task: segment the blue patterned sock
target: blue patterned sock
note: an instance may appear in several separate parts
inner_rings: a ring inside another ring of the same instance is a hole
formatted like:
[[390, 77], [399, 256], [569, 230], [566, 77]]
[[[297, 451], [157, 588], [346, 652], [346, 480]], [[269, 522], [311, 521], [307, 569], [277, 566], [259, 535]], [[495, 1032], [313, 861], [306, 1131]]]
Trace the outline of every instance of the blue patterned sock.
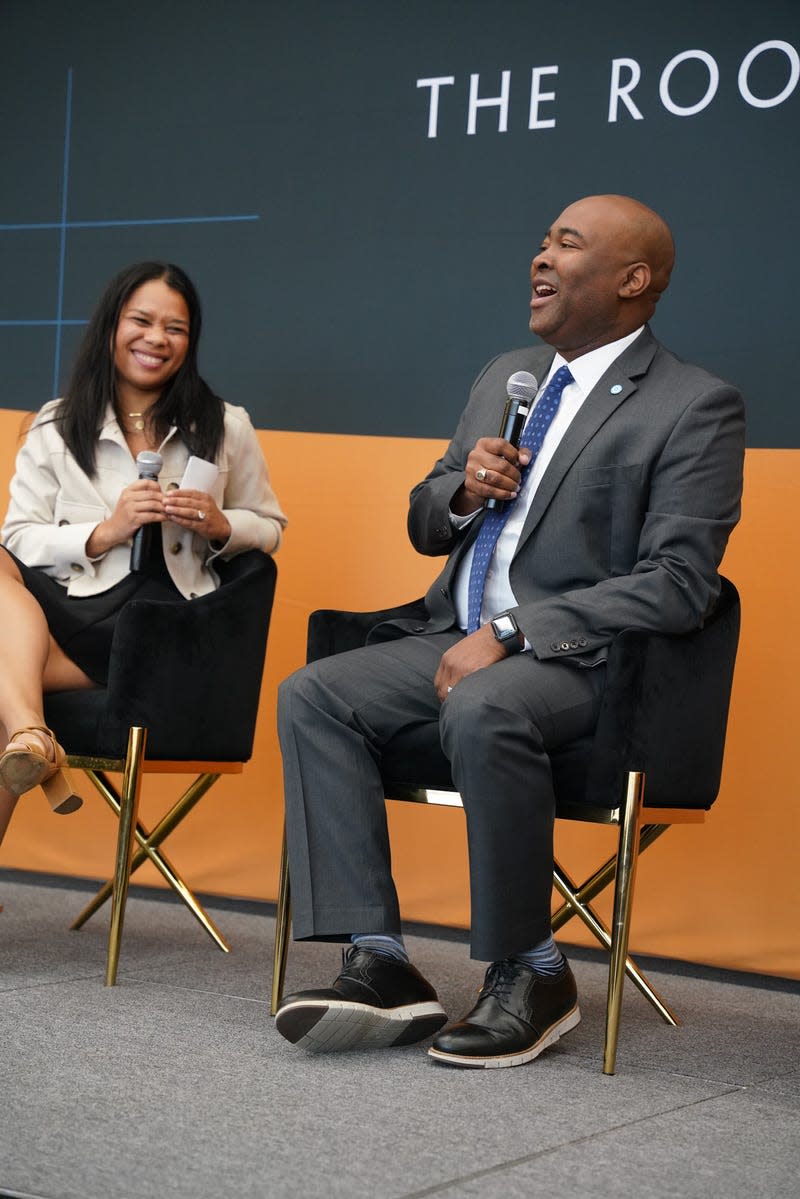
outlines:
[[405, 963], [410, 962], [401, 934], [355, 934], [350, 937], [353, 945], [365, 950], [379, 953], [383, 955]]
[[552, 977], [561, 973], [566, 963], [566, 959], [557, 946], [552, 935], [530, 950], [514, 954], [512, 959], [527, 966], [534, 971], [534, 973]]

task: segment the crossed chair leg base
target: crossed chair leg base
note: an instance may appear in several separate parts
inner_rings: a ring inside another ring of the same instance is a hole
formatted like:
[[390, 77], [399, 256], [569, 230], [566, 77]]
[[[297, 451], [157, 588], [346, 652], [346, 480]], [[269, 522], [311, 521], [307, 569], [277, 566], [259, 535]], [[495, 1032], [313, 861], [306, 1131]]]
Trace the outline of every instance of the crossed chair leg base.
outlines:
[[130, 877], [148, 859], [181, 899], [222, 952], [230, 952], [230, 947], [216, 925], [159, 847], [189, 813], [220, 776], [216, 773], [201, 773], [150, 832], [137, 820], [146, 738], [146, 729], [132, 728], [130, 732], [121, 788], [117, 789], [103, 770], [74, 758], [71, 763], [81, 768], [119, 819], [114, 877], [104, 884], [70, 926], [76, 931], [111, 898], [111, 912], [105, 985], [115, 985], [118, 966], [124, 917]]

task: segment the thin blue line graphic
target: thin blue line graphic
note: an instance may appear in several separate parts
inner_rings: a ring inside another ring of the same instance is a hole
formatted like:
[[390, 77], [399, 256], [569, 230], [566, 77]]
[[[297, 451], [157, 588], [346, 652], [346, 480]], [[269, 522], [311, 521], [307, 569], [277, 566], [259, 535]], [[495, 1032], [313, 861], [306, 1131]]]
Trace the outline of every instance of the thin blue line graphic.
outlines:
[[242, 222], [260, 220], [259, 214], [242, 214], [240, 215], [228, 215], [196, 217], [153, 218], [149, 219], [75, 221], [5, 224], [0, 224], [0, 232], [69, 229], [124, 227], [159, 225]]
[[55, 342], [54, 367], [52, 395], [57, 395], [59, 390], [61, 347], [63, 320], [63, 303], [68, 201], [72, 106], [73, 69], [69, 67], [67, 73], [67, 84], [65, 110], [64, 153], [62, 181], [61, 231], [60, 242], [56, 333]]
[[0, 223], [0, 234], [27, 231], [58, 231], [60, 235], [56, 314], [53, 319], [0, 319], [0, 328], [48, 327], [55, 330], [52, 395], [58, 395], [62, 353], [62, 330], [67, 327], [86, 326], [88, 319], [67, 319], [63, 316], [65, 283], [67, 234], [69, 230], [115, 228], [255, 222], [262, 218], [259, 213], [227, 214], [210, 216], [160, 217], [135, 219], [68, 220], [72, 132], [73, 128], [73, 67], [68, 67], [66, 80], [62, 175], [62, 187], [60, 221]]

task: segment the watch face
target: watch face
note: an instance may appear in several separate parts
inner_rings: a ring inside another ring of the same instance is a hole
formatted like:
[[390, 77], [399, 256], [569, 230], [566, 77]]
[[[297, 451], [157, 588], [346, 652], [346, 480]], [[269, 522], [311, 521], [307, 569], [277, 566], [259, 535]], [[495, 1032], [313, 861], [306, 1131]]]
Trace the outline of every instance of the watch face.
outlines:
[[505, 615], [494, 619], [492, 623], [495, 634], [498, 640], [504, 641], [517, 636], [517, 629], [515, 623], [510, 616]]

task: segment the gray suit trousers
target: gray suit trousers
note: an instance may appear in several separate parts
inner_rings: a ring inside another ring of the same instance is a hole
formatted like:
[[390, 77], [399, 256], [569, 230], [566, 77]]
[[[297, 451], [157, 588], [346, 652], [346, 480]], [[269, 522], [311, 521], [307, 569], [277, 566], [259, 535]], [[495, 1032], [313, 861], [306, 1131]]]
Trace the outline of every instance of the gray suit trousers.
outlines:
[[561, 661], [539, 661], [531, 652], [513, 656], [464, 678], [441, 705], [432, 684], [442, 653], [463, 636], [458, 630], [379, 643], [316, 662], [291, 675], [280, 688], [278, 715], [284, 770], [287, 839], [292, 890], [294, 936], [299, 939], [348, 939], [351, 933], [400, 932], [399, 904], [391, 873], [385, 802], [379, 767], [382, 746], [403, 727], [437, 721], [440, 739], [465, 808], [470, 862], [472, 957], [492, 961], [529, 948], [546, 938], [550, 930], [554, 799], [548, 751], [591, 731], [596, 725], [605, 667], [584, 668]]

